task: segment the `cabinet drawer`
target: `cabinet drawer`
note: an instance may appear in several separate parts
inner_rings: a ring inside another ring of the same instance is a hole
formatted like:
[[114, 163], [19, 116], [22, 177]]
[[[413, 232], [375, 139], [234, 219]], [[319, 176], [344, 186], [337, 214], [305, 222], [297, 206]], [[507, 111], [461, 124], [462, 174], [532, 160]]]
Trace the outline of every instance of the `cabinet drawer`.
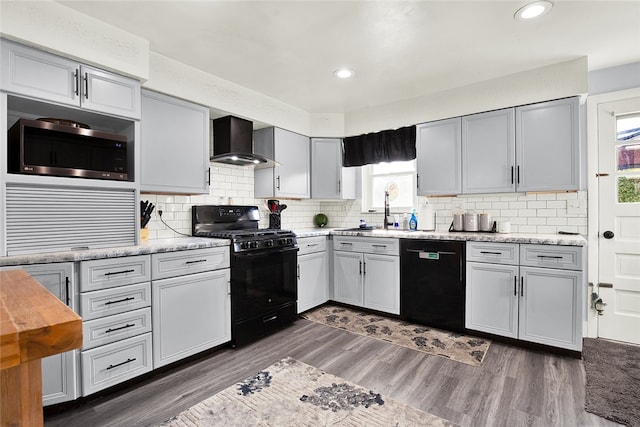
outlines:
[[519, 245], [515, 243], [467, 242], [466, 260], [469, 261], [513, 265], [518, 265], [519, 261]]
[[326, 250], [327, 246], [327, 236], [319, 236], [317, 237], [312, 237], [298, 238], [297, 241], [299, 249], [298, 255], [304, 255], [309, 253], [322, 252]]
[[83, 350], [90, 349], [102, 345], [139, 335], [147, 332], [151, 332], [152, 326], [151, 309], [150, 307], [88, 321], [83, 322]]
[[532, 244], [522, 244], [520, 247], [520, 265], [526, 266], [563, 269], [570, 270], [582, 270], [583, 264], [583, 256], [584, 248], [575, 246], [534, 245]]
[[81, 352], [83, 396], [85, 396], [143, 374], [152, 370], [152, 341], [151, 332], [142, 335]]
[[86, 261], [80, 262], [80, 292], [84, 292], [138, 283], [151, 281], [150, 266], [150, 255], [135, 256]]
[[150, 282], [138, 284], [103, 290], [86, 293], [80, 295], [81, 305], [81, 309], [80, 313], [84, 321], [111, 315], [142, 308], [151, 306], [151, 289]]
[[152, 278], [155, 280], [220, 269], [228, 268], [230, 264], [230, 250], [228, 246], [221, 247], [171, 252], [152, 255]]
[[352, 237], [334, 236], [334, 250], [342, 251], [368, 253], [391, 255], [399, 255], [399, 248], [398, 239], [380, 238], [356, 237]]

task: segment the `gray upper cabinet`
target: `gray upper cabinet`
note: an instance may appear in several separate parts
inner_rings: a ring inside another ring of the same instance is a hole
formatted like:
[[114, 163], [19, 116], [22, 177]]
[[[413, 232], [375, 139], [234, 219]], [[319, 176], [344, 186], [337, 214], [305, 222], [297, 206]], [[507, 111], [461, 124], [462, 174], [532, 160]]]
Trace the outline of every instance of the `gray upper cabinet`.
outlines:
[[515, 112], [513, 108], [500, 110], [466, 116], [462, 117], [462, 192], [466, 194], [477, 193], [487, 193], [510, 192], [515, 191]]
[[310, 141], [309, 137], [275, 127], [254, 130], [254, 152], [275, 160], [280, 166], [258, 169], [254, 171], [255, 196], [260, 198], [273, 197], [296, 198], [306, 199], [310, 197]]
[[204, 107], [164, 95], [144, 90], [142, 96], [140, 190], [146, 192], [159, 192], [179, 194], [209, 194], [209, 110]]
[[524, 106], [516, 108], [516, 149], [517, 163], [516, 178], [518, 191], [580, 190], [580, 166], [581, 162], [579, 136], [578, 98], [570, 98]]
[[342, 140], [338, 138], [311, 138], [311, 197], [314, 199], [356, 199], [356, 173], [358, 169], [353, 167], [347, 168], [342, 167]]
[[448, 119], [417, 125], [416, 147], [417, 151], [418, 195], [447, 195], [460, 194], [462, 189], [461, 156], [462, 145], [461, 140], [461, 118]]
[[1, 87], [5, 91], [30, 97], [83, 108], [94, 111], [136, 119], [140, 119], [140, 83], [136, 80], [93, 68], [65, 58], [42, 51], [24, 46], [1, 39], [2, 60]]

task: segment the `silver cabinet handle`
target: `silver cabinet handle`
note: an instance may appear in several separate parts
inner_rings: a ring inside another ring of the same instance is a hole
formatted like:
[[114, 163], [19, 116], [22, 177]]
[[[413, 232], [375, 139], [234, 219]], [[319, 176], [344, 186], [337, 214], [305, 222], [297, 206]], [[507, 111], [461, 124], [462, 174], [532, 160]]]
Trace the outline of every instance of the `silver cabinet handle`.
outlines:
[[77, 68], [74, 72], [74, 92], [77, 97], [79, 94], [79, 72]]
[[523, 297], [524, 295], [524, 278], [525, 277], [521, 276], [520, 281], [520, 296]]
[[373, 244], [372, 246], [375, 248], [386, 248], [387, 246], [388, 245]]
[[186, 261], [185, 264], [192, 264], [205, 262], [208, 260], [206, 259], [198, 259], [200, 260], [196, 260]]
[[88, 91], [88, 73], [85, 73], [84, 80], [84, 91], [85, 99], [87, 99], [89, 98]]

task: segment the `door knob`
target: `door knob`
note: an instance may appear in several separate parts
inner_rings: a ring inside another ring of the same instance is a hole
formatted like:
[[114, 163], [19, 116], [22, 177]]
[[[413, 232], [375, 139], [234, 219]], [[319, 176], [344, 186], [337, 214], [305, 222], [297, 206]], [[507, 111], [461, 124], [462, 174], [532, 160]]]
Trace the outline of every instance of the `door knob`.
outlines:
[[606, 239], [612, 239], [614, 237], [614, 233], [611, 231], [606, 231], [603, 233], [603, 237]]

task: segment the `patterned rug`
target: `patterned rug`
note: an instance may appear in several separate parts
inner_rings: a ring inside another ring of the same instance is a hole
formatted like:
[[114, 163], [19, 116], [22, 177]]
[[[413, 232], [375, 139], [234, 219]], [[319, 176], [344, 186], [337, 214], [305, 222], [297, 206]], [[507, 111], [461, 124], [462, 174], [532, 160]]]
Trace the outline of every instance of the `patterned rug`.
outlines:
[[490, 345], [490, 340], [437, 329], [390, 318], [375, 315], [342, 307], [327, 305], [303, 314], [303, 317], [312, 321], [361, 335], [378, 339], [409, 348], [474, 366], [480, 366]]
[[395, 401], [374, 391], [369, 390], [291, 358], [287, 358], [276, 363], [253, 376], [220, 392], [161, 424], [161, 426], [181, 427], [187, 426], [330, 426], [457, 426], [449, 421]]

